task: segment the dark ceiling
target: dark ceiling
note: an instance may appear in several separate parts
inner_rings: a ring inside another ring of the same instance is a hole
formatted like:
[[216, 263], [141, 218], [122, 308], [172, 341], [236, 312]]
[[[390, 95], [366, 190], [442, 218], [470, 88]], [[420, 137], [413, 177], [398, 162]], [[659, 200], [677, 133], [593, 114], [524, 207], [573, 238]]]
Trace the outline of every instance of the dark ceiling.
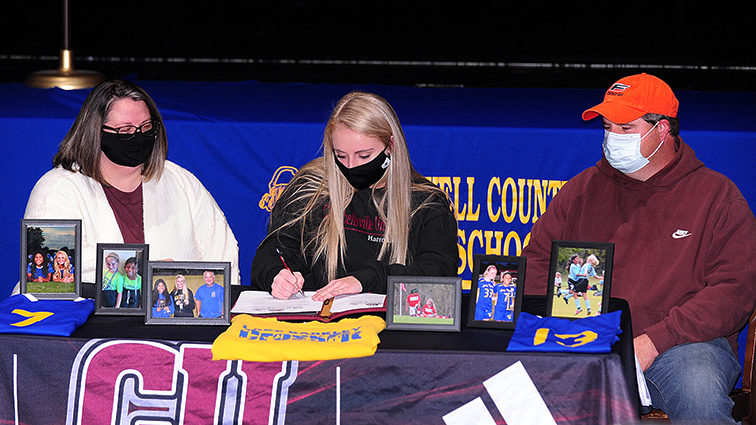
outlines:
[[[604, 87], [621, 76], [643, 71], [658, 74], [674, 87], [704, 90], [753, 90], [756, 62], [749, 16], [738, 5], [719, 2], [715, 11], [710, 3], [671, 1], [658, 5], [605, 2], [538, 2], [478, 1], [460, 2], [362, 1], [188, 2], [139, 0], [130, 2], [70, 2], [69, 48], [74, 51], [76, 68], [99, 70], [111, 78], [135, 74], [141, 79], [235, 80], [483, 86], [552, 87]], [[22, 81], [29, 72], [57, 67], [58, 50], [63, 46], [62, 2], [14, 2], [3, 4], [4, 25], [0, 30], [0, 81]]]

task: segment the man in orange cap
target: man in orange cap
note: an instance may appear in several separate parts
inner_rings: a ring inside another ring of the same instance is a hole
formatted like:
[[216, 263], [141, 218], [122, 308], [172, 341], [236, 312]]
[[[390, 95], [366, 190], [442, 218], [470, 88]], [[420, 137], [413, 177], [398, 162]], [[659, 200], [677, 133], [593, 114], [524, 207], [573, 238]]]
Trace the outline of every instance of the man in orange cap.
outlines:
[[620, 79], [607, 90], [603, 102], [585, 111], [582, 116], [585, 121], [601, 116], [604, 129], [603, 158], [565, 184], [533, 227], [530, 242], [522, 254], [528, 259], [526, 292], [534, 294], [547, 293], [551, 241], [558, 240], [613, 242], [615, 246], [611, 296], [627, 299], [630, 306], [636, 355], [645, 374], [653, 406], [664, 410], [672, 419], [690, 419], [714, 423], [735, 423], [730, 415], [732, 403], [728, 395], [741, 371], [736, 355], [737, 338], [756, 302], [756, 219], [737, 187], [726, 177], [705, 167], [679, 135], [678, 100], [668, 85], [657, 77], [643, 73]]

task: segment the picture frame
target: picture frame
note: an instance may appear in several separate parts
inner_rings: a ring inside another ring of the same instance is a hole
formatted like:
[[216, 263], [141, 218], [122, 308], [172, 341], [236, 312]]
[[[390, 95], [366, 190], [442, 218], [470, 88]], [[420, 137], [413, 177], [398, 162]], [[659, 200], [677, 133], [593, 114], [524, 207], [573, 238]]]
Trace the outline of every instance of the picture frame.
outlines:
[[145, 295], [148, 286], [145, 278], [149, 259], [149, 244], [97, 243], [96, 248], [96, 254], [97, 262], [96, 267], [95, 314], [102, 315], [145, 315]]
[[[162, 261], [150, 261], [147, 268], [147, 280], [149, 287], [145, 290], [146, 294], [145, 324], [180, 325], [230, 325], [230, 277], [231, 269], [230, 262], [206, 262], [190, 261], [184, 262]], [[164, 290], [159, 291], [160, 282], [165, 286]]]
[[460, 332], [461, 326], [461, 277], [399, 276], [387, 276], [386, 329], [427, 331]]
[[81, 219], [22, 219], [20, 235], [20, 294], [28, 293], [38, 298], [55, 299], [75, 299], [81, 295]]
[[474, 255], [467, 322], [467, 327], [514, 329], [518, 317], [521, 311], [522, 302], [524, 295], [524, 286], [526, 267], [526, 258], [521, 256], [481, 255], [481, 254]]
[[[608, 309], [611, 290], [611, 280], [613, 265], [614, 244], [609, 242], [598, 242], [554, 240], [552, 245], [546, 297], [547, 301], [547, 316], [551, 316], [574, 319], [607, 313]], [[590, 262], [593, 270], [584, 268]], [[571, 279], [572, 274], [579, 279]]]

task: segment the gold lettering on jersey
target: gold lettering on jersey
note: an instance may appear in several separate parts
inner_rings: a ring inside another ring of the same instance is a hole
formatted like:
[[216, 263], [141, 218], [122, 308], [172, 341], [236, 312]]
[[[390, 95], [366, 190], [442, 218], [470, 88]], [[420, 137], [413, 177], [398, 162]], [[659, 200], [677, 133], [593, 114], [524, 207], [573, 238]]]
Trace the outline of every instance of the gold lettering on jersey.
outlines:
[[536, 346], [545, 343], [547, 339], [550, 330], [547, 328], [539, 328], [536, 332], [533, 345]]
[[[597, 332], [587, 330], [577, 334], [554, 334], [554, 342], [565, 347], [576, 347], [588, 344], [596, 340], [598, 336]], [[533, 341], [534, 346], [540, 345], [545, 343], [551, 330], [547, 328], [538, 328], [536, 331]]]
[[38, 312], [31, 312], [21, 309], [15, 309], [11, 312], [14, 314], [17, 314], [21, 316], [28, 318], [27, 319], [14, 323], [9, 324], [12, 326], [23, 327], [28, 326], [43, 320], [53, 315], [53, 312], [46, 312], [42, 311]]
[[588, 330], [582, 332], [579, 334], [554, 334], [555, 337], [569, 342], [564, 342], [557, 340], [555, 342], [560, 345], [567, 347], [576, 347], [588, 344], [596, 340], [598, 336], [596, 332]]

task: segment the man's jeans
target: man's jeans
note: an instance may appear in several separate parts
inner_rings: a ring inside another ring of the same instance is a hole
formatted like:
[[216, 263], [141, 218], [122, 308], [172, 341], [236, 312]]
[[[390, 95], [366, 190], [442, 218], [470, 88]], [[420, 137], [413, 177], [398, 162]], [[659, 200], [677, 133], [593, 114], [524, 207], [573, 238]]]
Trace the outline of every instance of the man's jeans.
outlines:
[[739, 377], [741, 368], [726, 338], [718, 338], [708, 342], [693, 343], [676, 346], [659, 355], [648, 369], [644, 372], [654, 408], [661, 409], [672, 419], [681, 419], [709, 424], [730, 424], [735, 423], [731, 416], [733, 402], [728, 395]]

